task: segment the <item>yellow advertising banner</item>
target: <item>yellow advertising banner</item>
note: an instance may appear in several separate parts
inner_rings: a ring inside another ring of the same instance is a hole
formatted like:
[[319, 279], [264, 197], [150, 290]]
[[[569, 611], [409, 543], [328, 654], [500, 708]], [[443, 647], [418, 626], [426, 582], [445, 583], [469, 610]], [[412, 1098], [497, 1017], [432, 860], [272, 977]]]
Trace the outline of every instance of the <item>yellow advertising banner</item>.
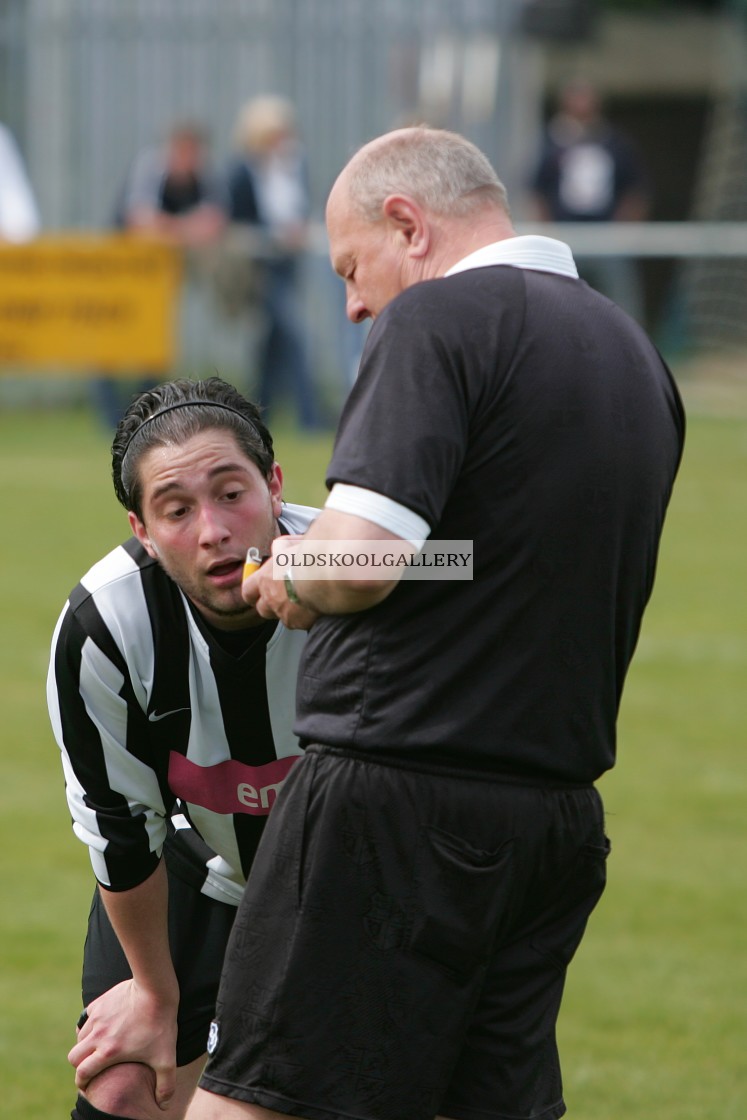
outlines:
[[125, 234], [99, 235], [67, 235], [42, 237], [22, 245], [0, 244], [0, 373], [12, 372], [20, 367], [57, 368], [88, 374], [168, 371], [174, 363], [182, 260], [177, 249], [161, 242]]

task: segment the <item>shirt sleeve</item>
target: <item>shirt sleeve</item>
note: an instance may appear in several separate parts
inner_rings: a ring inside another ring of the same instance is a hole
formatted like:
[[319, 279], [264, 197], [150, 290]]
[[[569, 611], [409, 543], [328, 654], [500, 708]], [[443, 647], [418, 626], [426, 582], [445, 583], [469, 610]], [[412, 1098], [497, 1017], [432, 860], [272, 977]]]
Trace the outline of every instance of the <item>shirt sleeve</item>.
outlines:
[[450, 294], [460, 289], [456, 278], [424, 282], [403, 292], [377, 317], [368, 337], [358, 377], [345, 406], [327, 478], [328, 488], [342, 483], [379, 493], [417, 516], [433, 531], [439, 521], [466, 454], [471, 394], [464, 338], [469, 338], [469, 325], [451, 303]]
[[48, 707], [52, 726], [61, 754], [67, 801], [76, 835], [88, 846], [94, 873], [101, 885], [116, 891], [128, 890], [148, 878], [157, 865], [166, 833], [167, 806], [155, 770], [135, 747], [147, 741], [147, 720], [133, 693], [124, 659], [107, 631], [93, 634], [68, 603], [60, 618], [53, 639], [47, 686]]
[[426, 521], [399, 503], [378, 493], [342, 483], [336, 483], [333, 488], [325, 504], [325, 508], [361, 517], [400, 537], [419, 547], [430, 532], [430, 527]]

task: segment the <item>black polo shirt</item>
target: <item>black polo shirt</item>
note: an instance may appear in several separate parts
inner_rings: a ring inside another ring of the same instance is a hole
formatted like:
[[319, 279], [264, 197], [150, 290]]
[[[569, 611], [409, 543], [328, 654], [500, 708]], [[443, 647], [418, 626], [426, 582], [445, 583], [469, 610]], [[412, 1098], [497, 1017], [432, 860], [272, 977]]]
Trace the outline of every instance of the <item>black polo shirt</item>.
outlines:
[[497, 264], [412, 286], [390, 303], [371, 328], [358, 378], [343, 413], [327, 479], [384, 494], [428, 521], [432, 539], [474, 540], [474, 579], [470, 582], [402, 582], [384, 602], [365, 613], [320, 618], [310, 632], [301, 667], [296, 731], [303, 740], [477, 768], [532, 781], [591, 782], [615, 762], [615, 721], [625, 677], [653, 583], [660, 533], [682, 447], [685, 417], [672, 376], [644, 332], [614, 304], [572, 277]]

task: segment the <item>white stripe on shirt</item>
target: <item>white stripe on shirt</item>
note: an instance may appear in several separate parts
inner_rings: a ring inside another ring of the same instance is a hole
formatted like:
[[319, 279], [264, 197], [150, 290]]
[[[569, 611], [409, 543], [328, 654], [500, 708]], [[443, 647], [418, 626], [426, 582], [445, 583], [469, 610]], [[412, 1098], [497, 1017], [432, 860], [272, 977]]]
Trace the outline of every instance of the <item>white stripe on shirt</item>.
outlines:
[[424, 519], [403, 505], [377, 492], [345, 483], [335, 483], [325, 503], [325, 508], [364, 518], [402, 539], [410, 541], [416, 548], [422, 547], [423, 540], [430, 534], [430, 527]]

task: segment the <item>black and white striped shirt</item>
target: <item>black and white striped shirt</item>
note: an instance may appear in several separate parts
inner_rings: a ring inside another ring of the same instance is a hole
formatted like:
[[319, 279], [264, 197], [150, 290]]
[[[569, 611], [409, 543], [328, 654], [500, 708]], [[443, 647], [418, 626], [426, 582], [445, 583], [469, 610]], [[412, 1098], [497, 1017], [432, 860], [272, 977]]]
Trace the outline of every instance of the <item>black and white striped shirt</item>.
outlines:
[[[156, 868], [168, 833], [169, 856], [204, 893], [223, 902], [237, 904], [267, 816], [290, 767], [301, 752], [293, 730], [298, 665], [306, 634], [271, 622], [244, 633], [250, 645], [239, 654], [224, 647], [223, 636], [212, 631], [157, 562], [132, 538], [93, 566], [70, 595], [54, 631], [47, 689], [50, 718], [62, 757], [68, 803], [76, 835], [88, 845], [96, 879], [110, 890], [125, 891], [144, 881]], [[318, 511], [285, 504], [281, 518], [282, 533], [303, 533]]]

